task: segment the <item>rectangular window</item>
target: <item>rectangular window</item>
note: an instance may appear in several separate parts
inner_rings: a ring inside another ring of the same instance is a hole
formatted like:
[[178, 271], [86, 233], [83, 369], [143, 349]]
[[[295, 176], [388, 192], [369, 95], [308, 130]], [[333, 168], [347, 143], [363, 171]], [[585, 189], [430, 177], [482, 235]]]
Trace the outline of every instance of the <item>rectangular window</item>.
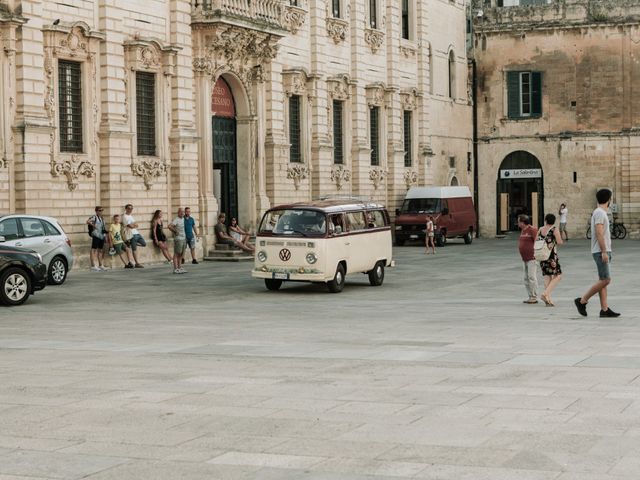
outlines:
[[405, 167], [412, 167], [412, 131], [411, 127], [412, 119], [412, 111], [404, 111], [403, 114], [404, 140], [404, 163]]
[[156, 77], [154, 73], [142, 72], [136, 72], [136, 109], [137, 131], [137, 151], [138, 155], [156, 156], [156, 125], [155, 102], [155, 83]]
[[83, 152], [83, 147], [82, 90], [81, 79], [81, 64], [77, 62], [59, 60], [58, 65], [59, 124], [60, 152]]
[[364, 212], [348, 212], [346, 214], [348, 227], [350, 232], [362, 230], [366, 229], [367, 225], [366, 220], [365, 222]]
[[542, 76], [541, 72], [534, 72], [525, 71], [521, 72], [507, 72], [507, 82], [508, 118], [514, 119], [525, 118], [536, 118], [541, 116], [542, 112], [542, 84], [541, 80]]
[[370, 27], [373, 29], [377, 29], [377, 0], [369, 0], [369, 13]]
[[343, 102], [335, 100], [333, 102], [333, 132], [334, 154], [334, 164], [344, 164], [344, 158], [343, 111]]
[[298, 0], [290, 0], [290, 5], [292, 6], [296, 6], [297, 8], [298, 4]]
[[412, 0], [401, 0], [402, 4], [401, 20], [402, 22], [402, 39], [410, 39], [410, 30], [409, 7], [409, 2]]
[[302, 162], [301, 139], [301, 122], [300, 99], [300, 95], [292, 95], [289, 99], [289, 140], [291, 145], [290, 150], [290, 162]]
[[340, 0], [332, 0], [332, 9], [333, 17], [336, 18], [341, 18], [341, 9]]
[[379, 134], [379, 107], [375, 106], [370, 109], [370, 136], [371, 158], [371, 166], [379, 166], [380, 164]]

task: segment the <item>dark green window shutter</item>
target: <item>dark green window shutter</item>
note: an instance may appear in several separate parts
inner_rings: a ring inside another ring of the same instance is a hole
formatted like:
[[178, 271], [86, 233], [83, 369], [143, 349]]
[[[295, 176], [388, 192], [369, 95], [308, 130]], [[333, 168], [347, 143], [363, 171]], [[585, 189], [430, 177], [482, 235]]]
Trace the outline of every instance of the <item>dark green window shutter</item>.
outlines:
[[542, 115], [542, 72], [532, 72], [531, 76], [532, 78], [532, 116], [539, 117]]
[[508, 108], [508, 118], [514, 119], [520, 117], [520, 72], [507, 72], [507, 86]]

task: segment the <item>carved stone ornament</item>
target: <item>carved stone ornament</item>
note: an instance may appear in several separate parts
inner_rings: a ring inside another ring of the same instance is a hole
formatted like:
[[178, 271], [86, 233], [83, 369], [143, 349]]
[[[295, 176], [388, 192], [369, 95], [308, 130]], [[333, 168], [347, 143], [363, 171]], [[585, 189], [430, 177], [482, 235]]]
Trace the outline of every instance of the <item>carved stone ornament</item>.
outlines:
[[299, 189], [301, 181], [307, 179], [309, 175], [309, 170], [307, 166], [303, 164], [293, 164], [287, 167], [287, 179], [293, 180], [296, 191]]
[[350, 98], [349, 77], [343, 74], [342, 76], [328, 80], [328, 89], [331, 99], [345, 101]]
[[305, 73], [301, 71], [294, 72], [283, 72], [283, 85], [285, 94], [289, 96], [294, 95], [303, 95], [307, 94], [307, 79]]
[[351, 178], [351, 174], [350, 170], [346, 169], [341, 165], [337, 166], [338, 167], [333, 167], [331, 171], [330, 180], [336, 184], [338, 190], [342, 189], [344, 183], [349, 182]]
[[87, 44], [83, 39], [84, 35], [80, 28], [76, 27], [68, 33], [68, 34], [64, 39], [60, 41], [60, 46], [64, 48], [68, 49], [70, 56], [75, 56], [76, 52], [80, 50], [80, 51], [87, 52]]
[[384, 41], [384, 32], [376, 29], [370, 29], [365, 29], [365, 34], [364, 38], [366, 43], [370, 46], [372, 53], [376, 53], [382, 45]]
[[145, 46], [138, 49], [137, 54], [138, 58], [138, 62], [146, 69], [158, 69], [161, 65], [159, 52], [156, 49], [149, 46]]
[[415, 91], [409, 92], [401, 93], [401, 102], [403, 110], [415, 110], [417, 102], [417, 95]]
[[141, 159], [134, 160], [131, 166], [133, 174], [142, 177], [147, 190], [150, 190], [157, 178], [167, 174], [167, 165], [165, 161], [155, 158], [139, 158]]
[[387, 173], [384, 169], [380, 168], [372, 168], [369, 173], [369, 178], [372, 182], [376, 190], [377, 190], [386, 177]]
[[418, 183], [418, 175], [416, 171], [412, 170], [406, 170], [404, 173], [403, 178], [405, 182], [407, 190], [408, 189]]
[[86, 176], [88, 178], [93, 178], [95, 175], [95, 168], [93, 164], [87, 160], [81, 158], [74, 153], [69, 159], [52, 161], [52, 175], [55, 177], [65, 176], [67, 180], [68, 188], [72, 192], [76, 190], [78, 186], [78, 180], [80, 175]]
[[326, 24], [327, 32], [330, 38], [332, 38], [335, 44], [338, 44], [346, 40], [348, 31], [349, 24], [344, 20], [332, 17], [327, 17]]
[[286, 26], [291, 33], [295, 35], [305, 23], [307, 12], [303, 9], [299, 7], [286, 5], [284, 13], [284, 22]]
[[46, 49], [44, 62], [45, 78], [46, 88], [45, 86], [44, 106], [50, 125], [54, 125], [56, 116], [55, 90], [54, 86], [53, 69], [53, 61], [50, 49]]
[[412, 45], [404, 44], [400, 46], [401, 53], [406, 57], [415, 57], [417, 53], [417, 48]]
[[384, 106], [385, 98], [385, 93], [383, 85], [372, 85], [366, 87], [366, 92], [367, 104], [370, 108], [375, 106], [380, 107]]

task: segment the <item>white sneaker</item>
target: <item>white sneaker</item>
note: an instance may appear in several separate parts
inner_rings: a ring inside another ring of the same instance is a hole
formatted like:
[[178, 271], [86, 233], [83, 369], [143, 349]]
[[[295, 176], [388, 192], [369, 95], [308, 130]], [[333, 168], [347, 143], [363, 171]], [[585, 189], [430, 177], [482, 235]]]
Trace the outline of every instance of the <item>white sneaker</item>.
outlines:
[[185, 269], [184, 271], [184, 268], [181, 267], [179, 270], [179, 274], [180, 273], [182, 274], [187, 273]]
[[173, 272], [174, 274], [178, 274], [183, 273], [178, 269], [174, 269]]
[[101, 272], [102, 270], [98, 267], [91, 267], [91, 269], [89, 270], [96, 272]]
[[107, 267], [101, 266], [97, 268], [99, 268], [102, 271], [108, 271], [109, 269]]

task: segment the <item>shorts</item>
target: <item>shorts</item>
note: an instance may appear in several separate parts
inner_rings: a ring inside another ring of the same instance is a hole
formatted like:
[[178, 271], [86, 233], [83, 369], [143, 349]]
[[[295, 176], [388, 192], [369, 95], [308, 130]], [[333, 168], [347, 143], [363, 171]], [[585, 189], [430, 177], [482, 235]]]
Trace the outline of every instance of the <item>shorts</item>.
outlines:
[[433, 238], [435, 236], [434, 233], [428, 233], [427, 236]]
[[186, 244], [189, 249], [195, 249], [197, 241], [195, 237], [191, 237], [186, 239]]
[[560, 228], [559, 227], [560, 232], [566, 232], [566, 229], [567, 223], [561, 223], [559, 224]]
[[184, 254], [186, 247], [186, 240], [184, 239], [174, 239], [174, 254], [176, 255], [180, 255]]
[[138, 245], [139, 246], [146, 247], [146, 243], [143, 237], [139, 234], [134, 234], [131, 239], [128, 245], [133, 250], [131, 251], [136, 251]]
[[96, 237], [92, 237], [92, 240], [91, 249], [96, 250], [101, 250], [104, 248], [105, 240], [104, 238], [101, 239]]
[[217, 242], [218, 244], [225, 245], [234, 246], [235, 244], [236, 243], [232, 240], [228, 239], [218, 239]]
[[119, 254], [125, 251], [125, 244], [123, 243], [116, 243], [118, 244], [113, 244], [113, 248], [114, 248], [117, 254]]
[[598, 274], [600, 280], [606, 280], [611, 278], [610, 269], [610, 265], [612, 258], [612, 253], [608, 251], [609, 262], [605, 264], [602, 260], [601, 253], [600, 252], [596, 253], [593, 253], [593, 257], [595, 262], [597, 266]]

